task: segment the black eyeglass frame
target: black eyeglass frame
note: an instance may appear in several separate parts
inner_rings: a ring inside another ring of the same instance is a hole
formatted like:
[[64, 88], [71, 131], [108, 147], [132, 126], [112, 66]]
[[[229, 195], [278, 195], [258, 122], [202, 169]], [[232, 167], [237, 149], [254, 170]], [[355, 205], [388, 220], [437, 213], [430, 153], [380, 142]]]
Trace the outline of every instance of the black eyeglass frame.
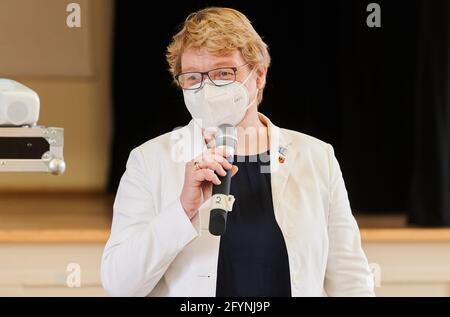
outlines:
[[[204, 83], [206, 75], [212, 83], [216, 86], [220, 87], [228, 85], [233, 83], [236, 82], [238, 69], [239, 69], [245, 66], [249, 65], [249, 63], [248, 63], [238, 66], [220, 67], [204, 72], [186, 72], [180, 73], [175, 76], [175, 78], [179, 86], [184, 90], [197, 90], [203, 88]], [[216, 84], [211, 78], [209, 74], [211, 72], [216, 71], [221, 69], [229, 69], [233, 70], [234, 76], [234, 80], [231, 82], [223, 84]], [[201, 74], [201, 79], [200, 86], [195, 88], [183, 88], [179, 78], [181, 75], [185, 75], [188, 74]]]

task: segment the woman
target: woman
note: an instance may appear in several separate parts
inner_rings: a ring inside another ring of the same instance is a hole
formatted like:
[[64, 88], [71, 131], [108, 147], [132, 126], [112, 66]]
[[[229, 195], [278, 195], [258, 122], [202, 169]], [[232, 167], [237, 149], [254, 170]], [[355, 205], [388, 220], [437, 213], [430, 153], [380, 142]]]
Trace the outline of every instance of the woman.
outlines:
[[[119, 296], [322, 296], [373, 296], [373, 279], [365, 256], [361, 248], [359, 230], [352, 215], [342, 175], [331, 146], [311, 136], [277, 127], [257, 110], [262, 98], [270, 58], [267, 47], [245, 16], [236, 10], [224, 8], [208, 8], [189, 15], [179, 33], [175, 35], [167, 50], [167, 57], [171, 73], [183, 92], [186, 105], [193, 118], [187, 126], [148, 141], [131, 152], [115, 201], [112, 231], [102, 259], [102, 282], [109, 294]], [[231, 193], [236, 200], [229, 213], [225, 233], [221, 237], [210, 234], [208, 230], [211, 190], [227, 170], [232, 172]], [[213, 146], [214, 128], [223, 123], [236, 125], [238, 140], [235, 154]], [[234, 166], [224, 157], [234, 154]]]

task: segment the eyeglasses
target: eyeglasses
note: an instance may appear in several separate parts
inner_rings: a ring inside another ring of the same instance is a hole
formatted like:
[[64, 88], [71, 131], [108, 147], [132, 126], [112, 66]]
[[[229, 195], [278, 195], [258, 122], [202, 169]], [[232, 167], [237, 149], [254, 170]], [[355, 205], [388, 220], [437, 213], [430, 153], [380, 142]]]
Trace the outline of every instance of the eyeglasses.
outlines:
[[[248, 65], [248, 63], [243, 65], [235, 67], [224, 67], [218, 68], [205, 72], [187, 72], [176, 75], [176, 79], [182, 89], [187, 90], [194, 90], [199, 89], [203, 87], [204, 79], [206, 76], [215, 86], [223, 86], [228, 85], [236, 81], [236, 74], [239, 68], [243, 67]], [[225, 83], [222, 81], [226, 81]]]

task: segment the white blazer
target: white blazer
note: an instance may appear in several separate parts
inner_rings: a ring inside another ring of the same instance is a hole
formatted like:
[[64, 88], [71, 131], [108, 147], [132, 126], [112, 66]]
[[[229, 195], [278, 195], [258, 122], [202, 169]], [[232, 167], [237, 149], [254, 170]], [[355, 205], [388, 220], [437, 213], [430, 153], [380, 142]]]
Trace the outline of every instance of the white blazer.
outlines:
[[[211, 235], [208, 230], [209, 218], [208, 201], [202, 205], [197, 215], [190, 222], [181, 205], [180, 199], [184, 178], [185, 163], [202, 153], [206, 148], [200, 129], [192, 120], [187, 126], [153, 139], [134, 149], [129, 156], [126, 171], [121, 179], [114, 205], [114, 213], [111, 234], [104, 251], [101, 272], [103, 286], [111, 296], [215, 296], [218, 255], [220, 237]], [[268, 126], [270, 143], [272, 192], [275, 216], [283, 234], [288, 251], [292, 296], [374, 296], [372, 275], [361, 245], [360, 236], [356, 221], [352, 215], [345, 185], [332, 146], [308, 135], [276, 127], [261, 113], [260, 117]]]

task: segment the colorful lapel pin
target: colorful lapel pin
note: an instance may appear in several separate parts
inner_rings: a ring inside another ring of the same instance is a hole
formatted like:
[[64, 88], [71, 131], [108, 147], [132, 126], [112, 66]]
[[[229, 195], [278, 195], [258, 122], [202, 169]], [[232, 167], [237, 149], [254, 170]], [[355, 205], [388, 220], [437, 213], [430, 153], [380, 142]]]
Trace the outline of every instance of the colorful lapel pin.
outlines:
[[285, 162], [286, 158], [287, 149], [283, 147], [279, 147], [279, 163], [283, 164]]

